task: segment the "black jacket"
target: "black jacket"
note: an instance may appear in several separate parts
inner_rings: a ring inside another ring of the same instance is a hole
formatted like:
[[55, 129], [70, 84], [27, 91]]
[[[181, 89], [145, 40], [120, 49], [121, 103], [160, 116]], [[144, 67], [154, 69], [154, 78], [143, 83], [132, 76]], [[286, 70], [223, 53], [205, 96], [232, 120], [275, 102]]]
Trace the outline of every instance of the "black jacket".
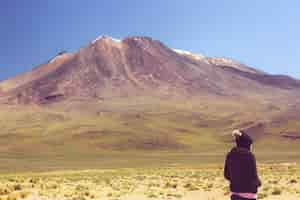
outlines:
[[255, 156], [248, 150], [245, 148], [235, 147], [227, 154], [225, 164], [224, 171], [224, 175], [226, 179], [230, 181], [230, 188], [232, 192], [243, 193], [257, 193], [257, 189], [260, 185], [261, 187], [261, 182], [258, 177], [257, 173], [256, 162]]

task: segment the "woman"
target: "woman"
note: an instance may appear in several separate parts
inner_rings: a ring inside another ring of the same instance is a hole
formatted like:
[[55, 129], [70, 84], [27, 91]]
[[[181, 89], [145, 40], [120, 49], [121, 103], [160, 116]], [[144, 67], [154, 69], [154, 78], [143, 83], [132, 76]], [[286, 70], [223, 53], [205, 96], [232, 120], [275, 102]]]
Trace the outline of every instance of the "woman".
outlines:
[[254, 155], [251, 151], [251, 146], [253, 142], [250, 136], [240, 130], [236, 130], [232, 132], [235, 139], [236, 145], [228, 154], [227, 153], [224, 170], [224, 175], [226, 179], [230, 181], [231, 200], [257, 200], [257, 188], [261, 186], [261, 182], [257, 175], [256, 160]]

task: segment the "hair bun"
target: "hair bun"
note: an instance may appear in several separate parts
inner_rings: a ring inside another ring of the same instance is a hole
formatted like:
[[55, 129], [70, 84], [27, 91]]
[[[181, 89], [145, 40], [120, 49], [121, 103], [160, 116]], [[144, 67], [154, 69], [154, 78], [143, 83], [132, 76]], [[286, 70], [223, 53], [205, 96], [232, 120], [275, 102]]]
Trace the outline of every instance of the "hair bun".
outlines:
[[238, 137], [242, 136], [242, 132], [239, 130], [237, 129], [232, 132], [232, 136], [237, 137]]

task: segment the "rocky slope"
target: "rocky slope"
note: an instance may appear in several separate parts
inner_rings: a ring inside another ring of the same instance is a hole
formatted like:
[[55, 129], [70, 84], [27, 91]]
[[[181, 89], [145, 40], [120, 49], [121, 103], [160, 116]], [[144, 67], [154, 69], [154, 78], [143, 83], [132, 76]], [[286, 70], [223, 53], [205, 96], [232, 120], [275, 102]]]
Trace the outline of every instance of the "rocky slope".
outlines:
[[170, 49], [159, 41], [146, 37], [128, 37], [121, 41], [105, 36], [101, 36], [75, 53], [62, 52], [45, 64], [38, 66], [31, 71], [0, 83], [0, 98], [2, 102], [22, 104], [42, 104], [68, 100], [75, 98], [96, 99], [110, 97], [123, 97], [149, 94], [166, 97], [181, 96], [197, 96], [210, 95], [214, 96], [246, 98], [255, 95], [260, 95], [271, 99], [275, 93], [277, 97], [299, 94], [300, 82], [287, 76], [273, 76], [232, 60], [223, 58], [211, 58], [191, 53], [186, 51]]

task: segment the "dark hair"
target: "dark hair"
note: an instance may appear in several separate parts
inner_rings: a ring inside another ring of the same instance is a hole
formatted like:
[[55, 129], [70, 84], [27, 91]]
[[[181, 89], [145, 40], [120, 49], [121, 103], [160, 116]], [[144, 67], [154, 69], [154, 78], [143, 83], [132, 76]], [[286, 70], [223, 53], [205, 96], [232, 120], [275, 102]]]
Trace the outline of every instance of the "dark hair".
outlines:
[[249, 135], [242, 131], [239, 131], [243, 134], [240, 136], [236, 136], [235, 139], [237, 147], [245, 148], [249, 150], [250, 150], [250, 147], [253, 142], [252, 138]]

